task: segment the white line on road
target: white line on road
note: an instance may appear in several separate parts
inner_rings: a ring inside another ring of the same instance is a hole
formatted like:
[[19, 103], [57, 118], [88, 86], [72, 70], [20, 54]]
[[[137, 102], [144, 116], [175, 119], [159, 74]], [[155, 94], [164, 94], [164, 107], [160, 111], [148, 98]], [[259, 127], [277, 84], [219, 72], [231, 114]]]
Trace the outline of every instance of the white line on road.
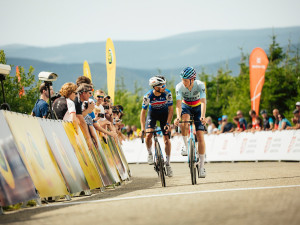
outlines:
[[46, 205], [42, 207], [45, 207], [62, 206], [71, 205], [82, 204], [91, 203], [106, 202], [115, 201], [126, 200], [139, 199], [157, 197], [171, 196], [196, 194], [207, 193], [226, 192], [239, 191], [254, 190], [273, 189], [291, 188], [300, 187], [300, 185], [290, 185], [286, 186], [275, 186], [259, 187], [239, 188], [227, 189], [207, 190], [198, 191], [186, 192], [169, 193], [152, 195], [145, 195], [128, 197], [116, 198], [101, 199], [97, 200], [84, 201], [72, 202], [61, 203], [50, 205]]

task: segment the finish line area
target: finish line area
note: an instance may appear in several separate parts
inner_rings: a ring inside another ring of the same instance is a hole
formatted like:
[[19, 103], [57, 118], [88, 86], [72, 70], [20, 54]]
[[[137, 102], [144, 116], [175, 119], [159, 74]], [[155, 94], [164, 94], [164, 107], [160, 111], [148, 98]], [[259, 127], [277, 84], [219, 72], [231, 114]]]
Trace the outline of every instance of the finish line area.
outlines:
[[71, 201], [58, 202], [6, 214], [0, 217], [0, 223], [21, 224], [63, 224], [101, 224], [181, 224], [193, 223], [216, 224], [299, 224], [300, 220], [299, 210], [300, 206], [300, 162], [239, 162], [237, 163], [209, 163], [205, 165], [207, 172], [207, 178], [197, 180], [198, 185], [191, 185], [188, 163], [175, 163], [171, 164], [174, 173], [174, 177], [166, 179], [167, 188], [162, 188], [160, 181], [152, 166], [145, 164], [129, 164], [133, 175], [131, 182], [103, 193], [96, 193], [91, 196], [82, 198], [75, 198]]

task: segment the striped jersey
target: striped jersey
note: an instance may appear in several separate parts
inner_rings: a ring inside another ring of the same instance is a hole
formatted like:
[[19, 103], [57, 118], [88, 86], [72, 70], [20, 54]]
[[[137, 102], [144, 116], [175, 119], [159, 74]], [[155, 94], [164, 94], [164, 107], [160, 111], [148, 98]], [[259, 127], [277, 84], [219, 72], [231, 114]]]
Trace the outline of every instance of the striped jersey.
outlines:
[[153, 89], [149, 91], [144, 95], [142, 107], [143, 109], [147, 110], [149, 104], [149, 111], [156, 111], [163, 112], [168, 111], [168, 107], [173, 105], [172, 92], [171, 94], [170, 90], [166, 89], [165, 90], [160, 96], [154, 96]]
[[181, 82], [176, 85], [176, 100], [182, 100], [183, 103], [191, 107], [195, 107], [200, 105], [201, 103], [200, 99], [202, 98], [206, 98], [205, 87], [204, 83], [198, 80], [195, 80], [193, 86], [193, 87], [190, 92], [189, 89], [185, 87], [183, 83]]

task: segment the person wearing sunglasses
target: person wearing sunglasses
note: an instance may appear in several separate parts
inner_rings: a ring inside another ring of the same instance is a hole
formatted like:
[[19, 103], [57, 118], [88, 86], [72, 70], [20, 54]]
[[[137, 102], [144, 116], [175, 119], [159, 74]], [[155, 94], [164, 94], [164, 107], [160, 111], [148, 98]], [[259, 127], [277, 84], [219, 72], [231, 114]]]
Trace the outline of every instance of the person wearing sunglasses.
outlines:
[[[172, 119], [173, 113], [173, 101], [172, 94], [170, 90], [166, 89], [166, 79], [162, 76], [158, 75], [153, 77], [149, 79], [149, 85], [153, 88], [145, 94], [143, 100], [141, 113], [140, 117], [141, 129], [143, 135], [146, 129], [147, 132], [153, 131], [156, 125], [156, 122], [159, 120], [161, 129], [163, 132], [163, 137], [165, 145], [166, 158], [166, 162], [167, 176], [172, 177], [173, 173], [170, 164], [171, 143], [169, 139], [170, 124]], [[146, 145], [148, 152], [148, 164], [153, 164], [152, 143], [152, 133], [147, 133], [145, 140], [146, 140]], [[146, 113], [149, 105], [149, 110], [146, 119]]]

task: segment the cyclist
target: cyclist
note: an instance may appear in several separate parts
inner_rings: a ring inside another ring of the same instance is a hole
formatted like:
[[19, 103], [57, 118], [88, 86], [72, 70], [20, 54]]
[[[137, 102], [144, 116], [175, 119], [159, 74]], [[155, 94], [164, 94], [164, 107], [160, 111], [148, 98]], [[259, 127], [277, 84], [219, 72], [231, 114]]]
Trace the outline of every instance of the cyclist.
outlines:
[[[180, 74], [182, 81], [176, 85], [176, 109], [177, 117], [174, 122], [177, 127], [181, 117], [183, 121], [189, 121], [192, 114], [195, 122], [196, 134], [198, 142], [198, 150], [197, 157], [200, 161], [199, 163], [200, 167], [199, 178], [206, 178], [206, 172], [204, 166], [205, 151], [204, 132], [205, 128], [204, 126], [206, 122], [205, 118], [206, 108], [206, 98], [205, 87], [204, 83], [199, 80], [195, 80], [196, 78], [196, 70], [192, 67], [186, 67]], [[182, 123], [182, 134], [184, 145], [181, 154], [185, 156], [187, 155], [188, 143], [188, 123]]]
[[[163, 133], [163, 138], [165, 146], [166, 158], [166, 162], [167, 176], [172, 178], [173, 174], [172, 169], [170, 165], [170, 161], [171, 145], [169, 138], [169, 134], [170, 124], [172, 119], [173, 113], [173, 102], [172, 95], [170, 90], [166, 89], [166, 79], [162, 76], [158, 75], [153, 77], [149, 79], [149, 84], [153, 89], [149, 91], [144, 95], [141, 113], [140, 118], [141, 128], [142, 134], [145, 131], [150, 132], [154, 130], [157, 121], [160, 121], [160, 126]], [[153, 164], [152, 145], [152, 133], [147, 133], [146, 138], [146, 145], [148, 152], [148, 164]], [[149, 110], [146, 119], [146, 113], [149, 104]]]

